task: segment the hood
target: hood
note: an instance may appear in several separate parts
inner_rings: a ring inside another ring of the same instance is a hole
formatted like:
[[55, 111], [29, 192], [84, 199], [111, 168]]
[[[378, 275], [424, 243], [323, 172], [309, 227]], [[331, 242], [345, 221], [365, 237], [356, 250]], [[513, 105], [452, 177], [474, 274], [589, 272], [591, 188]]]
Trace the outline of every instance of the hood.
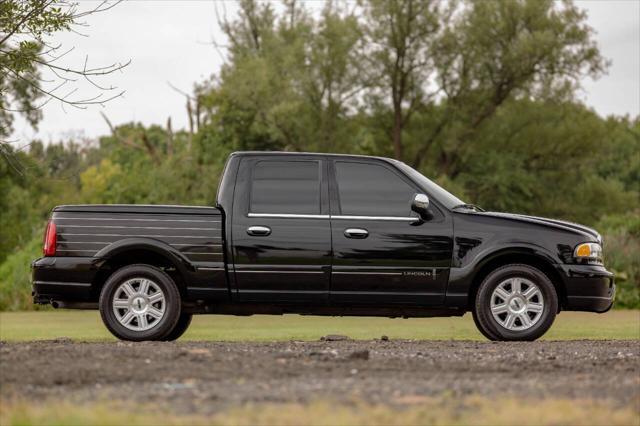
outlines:
[[597, 242], [602, 243], [601, 235], [595, 230], [586, 226], [570, 222], [552, 219], [518, 214], [495, 212], [472, 212], [475, 214], [486, 216], [505, 218], [513, 220], [547, 226], [557, 228], [557, 229], [568, 230], [579, 233], [592, 238], [595, 238]]

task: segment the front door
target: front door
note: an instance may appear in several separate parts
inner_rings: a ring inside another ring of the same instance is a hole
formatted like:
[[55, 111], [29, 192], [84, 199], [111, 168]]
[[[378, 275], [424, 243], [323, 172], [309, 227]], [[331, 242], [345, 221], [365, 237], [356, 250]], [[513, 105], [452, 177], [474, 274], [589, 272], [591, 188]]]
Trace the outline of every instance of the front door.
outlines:
[[390, 305], [404, 304], [411, 305], [443, 305], [452, 255], [452, 223], [450, 218], [432, 202], [432, 219], [423, 222], [410, 210], [414, 194], [424, 192], [407, 177], [387, 162], [373, 160], [337, 159], [332, 161], [331, 174], [333, 178], [331, 187], [333, 262], [330, 300], [335, 303]]
[[246, 301], [279, 302], [301, 302], [324, 303], [327, 299], [329, 287], [331, 260], [330, 225], [328, 207], [328, 185], [326, 177], [326, 164], [321, 156], [297, 156], [289, 160], [278, 157], [263, 156], [243, 158], [238, 171], [234, 198], [232, 234], [233, 274], [237, 299]]

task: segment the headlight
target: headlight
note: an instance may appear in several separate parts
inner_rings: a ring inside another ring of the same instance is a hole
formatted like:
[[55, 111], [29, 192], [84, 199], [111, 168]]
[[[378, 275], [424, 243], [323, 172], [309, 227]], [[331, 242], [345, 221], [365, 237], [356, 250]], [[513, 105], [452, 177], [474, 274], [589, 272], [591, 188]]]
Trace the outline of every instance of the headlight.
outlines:
[[586, 261], [586, 263], [602, 263], [603, 259], [603, 251], [601, 245], [597, 243], [583, 243], [576, 246], [574, 250], [574, 258], [578, 260]]

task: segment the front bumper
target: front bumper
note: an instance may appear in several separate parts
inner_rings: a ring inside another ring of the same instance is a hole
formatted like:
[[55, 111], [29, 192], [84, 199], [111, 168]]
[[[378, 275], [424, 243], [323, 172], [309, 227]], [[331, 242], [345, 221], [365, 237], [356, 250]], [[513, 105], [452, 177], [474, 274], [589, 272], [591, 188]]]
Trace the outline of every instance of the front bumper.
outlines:
[[43, 257], [32, 262], [31, 266], [32, 274], [32, 293], [34, 304], [48, 304], [52, 301], [63, 301], [84, 302], [92, 301], [97, 298], [92, 290], [92, 286], [102, 260], [91, 257]]
[[606, 270], [603, 266], [597, 265], [561, 265], [560, 268], [563, 274], [565, 285], [567, 299], [565, 309], [571, 311], [585, 311], [602, 313], [608, 311], [613, 306], [616, 288], [615, 285], [614, 274]]

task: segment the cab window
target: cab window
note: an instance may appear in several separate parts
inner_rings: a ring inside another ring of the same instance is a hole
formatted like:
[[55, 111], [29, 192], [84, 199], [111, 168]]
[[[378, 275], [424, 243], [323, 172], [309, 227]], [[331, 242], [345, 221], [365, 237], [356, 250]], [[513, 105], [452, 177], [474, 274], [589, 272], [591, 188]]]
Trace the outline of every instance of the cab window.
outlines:
[[287, 214], [320, 214], [320, 161], [260, 161], [253, 168], [250, 198], [250, 213]]
[[350, 162], [336, 161], [335, 163], [339, 202], [342, 215], [407, 217], [412, 216], [411, 203], [416, 190], [391, 170], [381, 165], [356, 162]]

